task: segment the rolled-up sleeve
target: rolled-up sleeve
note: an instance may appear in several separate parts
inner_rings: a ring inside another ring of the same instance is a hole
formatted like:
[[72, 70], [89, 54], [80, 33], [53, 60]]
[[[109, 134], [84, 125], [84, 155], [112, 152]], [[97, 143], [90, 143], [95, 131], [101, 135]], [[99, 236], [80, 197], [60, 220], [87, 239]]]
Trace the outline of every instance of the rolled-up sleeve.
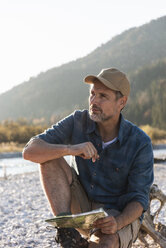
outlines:
[[73, 128], [74, 121], [73, 114], [72, 114], [68, 116], [54, 125], [50, 128], [46, 130], [42, 133], [36, 136], [35, 137], [35, 138], [39, 138], [49, 143], [54, 144], [69, 144], [71, 139]]
[[121, 207], [123, 204], [123, 208], [130, 202], [131, 202], [135, 201], [140, 203], [145, 211], [148, 209], [149, 201], [149, 195], [150, 187], [152, 184], [154, 179], [153, 164], [154, 161], [153, 156], [153, 151], [152, 147], [151, 142], [148, 142], [140, 149], [136, 155], [136, 156], [132, 165], [128, 178], [128, 184], [127, 193], [121, 197], [120, 196]]

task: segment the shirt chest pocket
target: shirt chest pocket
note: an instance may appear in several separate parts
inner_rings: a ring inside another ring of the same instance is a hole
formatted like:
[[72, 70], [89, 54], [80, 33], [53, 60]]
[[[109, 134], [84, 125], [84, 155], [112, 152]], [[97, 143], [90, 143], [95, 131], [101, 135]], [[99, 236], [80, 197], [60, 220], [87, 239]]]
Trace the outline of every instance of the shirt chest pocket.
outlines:
[[119, 188], [120, 187], [124, 187], [122, 186], [126, 185], [128, 176], [128, 171], [126, 167], [126, 164], [124, 163], [109, 162], [104, 164], [104, 176], [107, 181], [111, 181], [109, 182], [114, 186]]

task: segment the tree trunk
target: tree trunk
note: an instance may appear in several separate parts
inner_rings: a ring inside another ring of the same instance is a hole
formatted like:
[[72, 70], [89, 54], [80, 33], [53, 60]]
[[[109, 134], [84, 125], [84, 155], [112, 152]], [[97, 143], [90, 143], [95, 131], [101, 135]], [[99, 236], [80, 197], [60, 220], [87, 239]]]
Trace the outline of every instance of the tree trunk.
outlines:
[[158, 216], [166, 201], [166, 195], [160, 190], [156, 184], [153, 184], [150, 191], [150, 204], [152, 200], [156, 199], [160, 201], [160, 206], [154, 214], [155, 215], [151, 215], [151, 210], [150, 212], [151, 203], [148, 210], [145, 214], [144, 217], [139, 233], [138, 238], [144, 243], [146, 247], [150, 247], [145, 239], [145, 237], [148, 233], [151, 236], [155, 243], [156, 243], [162, 248], [166, 248], [166, 226], [159, 222], [156, 225], [154, 222], [155, 220], [155, 223]]

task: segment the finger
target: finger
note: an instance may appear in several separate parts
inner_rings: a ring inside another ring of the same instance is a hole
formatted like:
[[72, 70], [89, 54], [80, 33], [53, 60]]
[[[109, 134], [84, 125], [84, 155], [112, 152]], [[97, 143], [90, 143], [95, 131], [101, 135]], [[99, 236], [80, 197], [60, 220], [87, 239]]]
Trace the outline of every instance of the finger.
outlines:
[[94, 223], [94, 227], [97, 228], [113, 227], [115, 226], [116, 228], [117, 224], [115, 220], [110, 220], [106, 222], [99, 222], [101, 223], [98, 222]]
[[86, 142], [86, 144], [85, 142], [82, 150], [82, 154], [84, 155], [84, 159], [90, 159], [92, 157], [91, 150], [90, 148], [89, 150], [89, 144], [88, 143], [90, 142]]
[[82, 157], [85, 159], [89, 159], [92, 158], [92, 161], [95, 162], [97, 158], [98, 160], [99, 156], [97, 153], [97, 151], [93, 144], [91, 142], [87, 142], [85, 143], [84, 143], [81, 156]]
[[91, 142], [88, 142], [88, 149], [91, 153], [93, 156], [95, 153], [95, 148]]
[[89, 146], [88, 148], [88, 152], [91, 158], [94, 156], [94, 152], [92, 148]]
[[108, 227], [108, 229], [112, 228], [116, 228], [116, 225], [113, 223], [109, 223], [105, 224], [101, 225], [102, 224], [98, 225], [96, 225], [93, 227], [101, 229], [106, 228], [107, 229]]
[[111, 222], [103, 223], [95, 225], [95, 227], [100, 228], [104, 228], [107, 227], [105, 228], [112, 226], [116, 225], [115, 224], [114, 222], [110, 221]]
[[82, 152], [79, 156], [85, 159], [90, 159], [91, 158], [88, 151], [86, 150], [82, 151]]
[[89, 149], [91, 153], [92, 161], [95, 162], [97, 158], [98, 160], [99, 156], [96, 149], [92, 143], [90, 141], [89, 143]]
[[93, 163], [94, 162], [98, 159], [99, 159], [99, 154], [98, 156], [97, 150], [95, 150], [94, 155], [92, 158]]
[[94, 224], [101, 224], [109, 222], [115, 221], [115, 218], [112, 216], [106, 216], [108, 217], [101, 218], [95, 221]]
[[90, 152], [88, 150], [84, 152], [85, 159], [91, 159], [91, 157], [92, 157]]
[[[97, 160], [95, 158], [95, 151], [91, 144], [89, 142], [88, 145], [86, 148], [86, 152], [88, 153], [88, 157], [93, 159], [92, 160], [93, 162], [93, 160]], [[95, 162], [96, 161], [94, 161], [94, 162]]]
[[101, 228], [101, 231], [104, 232], [113, 232], [114, 230], [114, 228], [108, 227], [106, 228]]
[[81, 157], [85, 159], [86, 159], [85, 155], [83, 153], [79, 155]]
[[112, 234], [116, 233], [116, 230], [106, 229], [101, 229], [101, 232], [105, 234]]

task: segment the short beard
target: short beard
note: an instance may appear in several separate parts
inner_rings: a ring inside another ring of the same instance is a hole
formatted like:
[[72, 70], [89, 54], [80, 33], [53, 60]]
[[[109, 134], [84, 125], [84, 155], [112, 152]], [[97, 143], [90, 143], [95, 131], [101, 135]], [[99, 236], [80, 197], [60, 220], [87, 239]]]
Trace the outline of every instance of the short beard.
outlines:
[[102, 112], [98, 114], [96, 114], [92, 113], [89, 109], [89, 113], [90, 119], [96, 122], [104, 122], [109, 120], [112, 118], [112, 114], [111, 116], [107, 116], [103, 113]]

